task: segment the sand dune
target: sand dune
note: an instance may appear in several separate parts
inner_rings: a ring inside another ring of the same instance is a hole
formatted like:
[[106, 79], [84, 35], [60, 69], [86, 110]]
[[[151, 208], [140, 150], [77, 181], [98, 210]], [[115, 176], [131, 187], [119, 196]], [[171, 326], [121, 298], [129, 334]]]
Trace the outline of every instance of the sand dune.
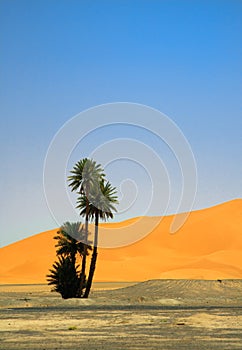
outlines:
[[[95, 276], [95, 281], [139, 281], [157, 278], [202, 279], [242, 279], [242, 200], [238, 199], [218, 205], [214, 207], [192, 212], [184, 226], [175, 234], [169, 234], [169, 228], [174, 216], [164, 217], [150, 234], [141, 240], [129, 246], [111, 249], [103, 248], [99, 249], [98, 263]], [[33, 236], [0, 249], [0, 283], [42, 283], [46, 281], [45, 277], [55, 258], [54, 237], [56, 230], [51, 230]], [[118, 234], [121, 243], [123, 235], [127, 234], [127, 226], [130, 234], [137, 236], [153, 223], [157, 222], [158, 217], [142, 217], [119, 223], [106, 224], [102, 226], [104, 230], [108, 228], [114, 236]], [[101, 240], [104, 235], [101, 229]]]

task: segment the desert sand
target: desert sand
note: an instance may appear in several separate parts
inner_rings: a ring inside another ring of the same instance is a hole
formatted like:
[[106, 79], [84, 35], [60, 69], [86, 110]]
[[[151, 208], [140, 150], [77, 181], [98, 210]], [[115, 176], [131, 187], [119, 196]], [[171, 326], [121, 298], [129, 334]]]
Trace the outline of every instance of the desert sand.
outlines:
[[[126, 247], [111, 249], [99, 249], [98, 263], [93, 287], [89, 299], [72, 299], [64, 300], [47, 285], [45, 277], [55, 258], [54, 236], [57, 230], [44, 232], [2, 248], [0, 252], [0, 326], [1, 337], [0, 350], [8, 350], [91, 349], [101, 350], [182, 349], [215, 349], [220, 350], [241, 349], [242, 337], [242, 227], [242, 200], [235, 200], [210, 208], [192, 212], [184, 226], [174, 235], [169, 234], [169, 227], [174, 217], [164, 217], [157, 227], [143, 239]], [[141, 221], [137, 218], [131, 220], [142, 224], [142, 229], [158, 218], [144, 217]], [[118, 228], [120, 233], [127, 226], [127, 222], [107, 224], [113, 229]], [[110, 281], [101, 283], [96, 281]]]
[[95, 350], [105, 349], [109, 350], [144, 349], [162, 350], [171, 349], [201, 349], [220, 350], [241, 349], [242, 337], [242, 280], [205, 281], [201, 280], [152, 280], [113, 290], [93, 290], [89, 299], [72, 299], [64, 300], [57, 294], [49, 291], [48, 285], [0, 285], [0, 328], [1, 336], [0, 349], [5, 350], [27, 349], [32, 350], [56, 349]]
[[[144, 238], [133, 244], [125, 247], [109, 249], [100, 248], [95, 276], [95, 281], [142, 281], [150, 279], [234, 279], [242, 279], [242, 199], [238, 199], [209, 208], [192, 212], [183, 227], [175, 234], [169, 234], [169, 228], [174, 216], [165, 216], [155, 229]], [[0, 249], [0, 283], [45, 283], [48, 271], [55, 259], [55, 242], [53, 237], [58, 229], [55, 229], [32, 236], [7, 246]], [[141, 221], [138, 217], [131, 220], [139, 222], [136, 225], [129, 227], [130, 232], [135, 229], [134, 236], [143, 231], [145, 226], [149, 227], [157, 218], [153, 217], [143, 217]], [[126, 233], [127, 221], [117, 223], [109, 223], [102, 226], [111, 228], [113, 235], [118, 230], [120, 238]]]

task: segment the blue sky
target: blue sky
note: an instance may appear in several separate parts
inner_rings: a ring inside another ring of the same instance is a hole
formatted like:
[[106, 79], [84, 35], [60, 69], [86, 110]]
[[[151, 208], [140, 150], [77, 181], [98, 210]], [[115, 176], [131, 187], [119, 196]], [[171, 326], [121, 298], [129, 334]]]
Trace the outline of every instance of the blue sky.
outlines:
[[[1, 246], [42, 231], [57, 227], [45, 202], [42, 180], [44, 161], [48, 147], [53, 137], [62, 125], [79, 112], [100, 104], [123, 101], [145, 104], [161, 111], [171, 118], [183, 132], [190, 144], [197, 162], [198, 176], [198, 189], [194, 209], [202, 208], [235, 198], [242, 198], [242, 118], [241, 113], [242, 79], [242, 48], [241, 44], [242, 26], [242, 2], [238, 0], [199, 0], [121, 1], [27, 0], [1, 0], [0, 5], [0, 80], [0, 102], [1, 124], [0, 130], [1, 158], [1, 209], [0, 218], [2, 232], [0, 238]], [[139, 213], [131, 210], [125, 214], [129, 218]], [[105, 140], [112, 138], [111, 129], [105, 135]], [[73, 154], [73, 163], [77, 160]], [[140, 141], [145, 136], [140, 134]], [[83, 154], [88, 152], [83, 148]]]

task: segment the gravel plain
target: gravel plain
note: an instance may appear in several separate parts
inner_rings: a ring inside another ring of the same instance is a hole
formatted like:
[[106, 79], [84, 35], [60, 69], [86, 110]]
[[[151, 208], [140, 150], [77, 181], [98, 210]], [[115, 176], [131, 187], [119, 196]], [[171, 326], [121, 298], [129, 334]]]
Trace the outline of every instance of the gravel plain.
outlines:
[[[63, 300], [58, 294], [51, 292], [49, 286], [43, 285], [0, 285], [0, 349], [5, 350], [35, 350], [60, 349], [64, 350], [89, 349], [123, 349], [212, 349], [242, 349], [242, 280], [205, 281], [193, 280], [151, 280], [122, 288], [111, 290], [93, 290], [89, 299], [75, 299]], [[111, 288], [108, 283], [105, 288]]]

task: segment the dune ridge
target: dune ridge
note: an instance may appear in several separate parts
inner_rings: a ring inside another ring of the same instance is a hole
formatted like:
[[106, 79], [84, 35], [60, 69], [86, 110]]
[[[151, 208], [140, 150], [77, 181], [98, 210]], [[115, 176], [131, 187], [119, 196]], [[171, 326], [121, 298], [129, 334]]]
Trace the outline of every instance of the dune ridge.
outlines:
[[[141, 281], [153, 279], [242, 279], [242, 199], [236, 199], [213, 207], [192, 212], [183, 227], [174, 235], [169, 233], [169, 229], [173, 216], [164, 217], [150, 234], [136, 243], [125, 247], [109, 249], [100, 247], [95, 277], [95, 281]], [[48, 271], [55, 259], [55, 242], [53, 238], [57, 229], [40, 233], [4, 247], [0, 249], [0, 283], [45, 283]], [[121, 234], [128, 222], [115, 223], [106, 224], [102, 227], [112, 227], [113, 230], [118, 229]], [[142, 225], [156, 219], [152, 217], [143, 217], [141, 221]], [[134, 223], [140, 218], [133, 218]], [[134, 226], [136, 230], [139, 224]]]

